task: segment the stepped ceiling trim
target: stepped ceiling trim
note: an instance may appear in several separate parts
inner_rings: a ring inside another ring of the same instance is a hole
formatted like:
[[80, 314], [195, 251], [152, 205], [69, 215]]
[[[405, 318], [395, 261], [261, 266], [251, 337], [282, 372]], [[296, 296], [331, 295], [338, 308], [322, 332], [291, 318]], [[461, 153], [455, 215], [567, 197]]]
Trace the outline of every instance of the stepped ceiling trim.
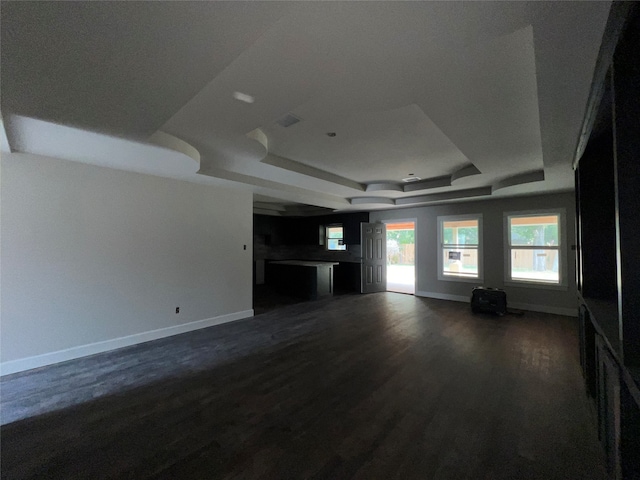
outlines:
[[541, 182], [545, 180], [545, 175], [543, 169], [538, 171], [530, 172], [513, 176], [507, 178], [502, 180], [493, 186], [492, 193], [509, 187], [528, 184], [536, 182]]
[[157, 130], [149, 139], [149, 143], [168, 149], [172, 150], [185, 155], [193, 159], [197, 164], [199, 169], [200, 163], [200, 154], [197, 149], [186, 142], [172, 135]]
[[305, 196], [305, 198], [309, 198], [318, 203], [317, 206], [324, 206], [330, 208], [339, 209], [347, 207], [349, 203], [346, 199], [339, 197], [322, 193], [311, 191], [294, 186], [282, 184], [261, 178], [255, 177], [217, 168], [211, 167], [205, 170], [202, 170], [198, 173], [235, 182], [252, 185], [269, 189], [273, 191], [285, 191]]
[[[579, 138], [611, 1], [584, 2], [168, 2], [3, 2], [0, 23], [2, 68], [0, 109], [4, 118], [3, 152], [8, 149], [206, 184], [232, 185], [274, 198], [336, 210], [366, 210], [360, 195], [390, 208], [422, 202], [445, 201], [490, 194], [496, 197], [572, 190], [574, 182], [571, 161]], [[282, 127], [283, 115], [304, 120]], [[412, 175], [424, 179], [407, 185], [399, 181]]]
[[402, 198], [396, 200], [396, 205], [407, 205], [424, 203], [428, 203], [447, 200], [454, 200], [478, 197], [491, 195], [491, 187], [480, 187], [482, 188], [477, 188], [447, 192], [425, 195]]
[[474, 165], [469, 165], [459, 170], [451, 175], [451, 184], [454, 184], [461, 179], [475, 175], [480, 175], [481, 173], [479, 169]]
[[442, 187], [447, 187], [451, 186], [451, 175], [428, 179], [424, 179], [410, 183], [406, 183], [403, 187], [403, 192], [411, 192]]
[[381, 205], [395, 205], [395, 201], [391, 198], [379, 197], [357, 197], [351, 199], [350, 202], [353, 205], [376, 204]]
[[401, 192], [405, 191], [400, 183], [386, 182], [377, 182], [375, 183], [370, 183], [366, 185], [366, 192], [380, 191]]
[[262, 161], [262, 163], [304, 175], [336, 184], [358, 191], [364, 191], [365, 187], [361, 184], [352, 180], [304, 164], [290, 159], [271, 154], [268, 154]]
[[492, 191], [491, 187], [477, 188], [453, 191], [424, 195], [404, 197], [395, 199], [384, 197], [355, 197], [350, 200], [352, 205], [385, 206], [392, 205], [399, 206], [437, 202], [445, 200], [456, 200], [484, 196], [491, 195]]
[[4, 153], [11, 153], [11, 147], [10, 143], [8, 139], [7, 132], [5, 128], [4, 121], [2, 114], [0, 112], [0, 151]]

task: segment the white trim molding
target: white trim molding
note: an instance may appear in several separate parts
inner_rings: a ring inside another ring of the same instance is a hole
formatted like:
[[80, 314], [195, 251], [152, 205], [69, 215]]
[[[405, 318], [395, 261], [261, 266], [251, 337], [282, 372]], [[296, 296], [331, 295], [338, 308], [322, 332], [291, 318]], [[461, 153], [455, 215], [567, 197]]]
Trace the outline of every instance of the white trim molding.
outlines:
[[[523, 310], [536, 312], [553, 314], [574, 317], [578, 317], [578, 308], [559, 307], [520, 303], [513, 303], [507, 302], [507, 307], [519, 310]], [[416, 291], [415, 296], [460, 302], [469, 303], [470, 301], [471, 295], [467, 296], [421, 291]]]
[[[568, 288], [568, 269], [567, 265], [568, 253], [568, 245], [566, 223], [566, 208], [555, 208], [553, 209], [544, 209], [520, 211], [503, 212], [504, 272], [504, 281], [506, 285], [520, 287], [565, 290]], [[541, 281], [520, 279], [512, 279], [511, 264], [512, 260], [511, 256], [512, 250], [519, 250], [538, 250], [551, 249], [557, 251], [558, 269], [559, 279], [558, 283], [549, 283]], [[559, 244], [554, 246], [542, 245], [511, 245], [511, 235], [510, 222], [511, 218], [526, 217], [546, 216], [549, 215], [558, 215], [558, 236]]]
[[515, 308], [513, 309], [532, 311], [536, 312], [553, 314], [574, 317], [578, 317], [578, 310], [577, 305], [575, 308], [559, 307], [541, 305], [537, 305], [521, 303], [511, 303], [507, 303], [508, 308]]
[[470, 302], [471, 295], [467, 296], [448, 294], [435, 292], [417, 291], [416, 290], [415, 295], [421, 297], [431, 298], [443, 300], [447, 300], [461, 302]]
[[0, 376], [3, 376], [36, 368], [113, 350], [188, 332], [226, 323], [251, 317], [254, 315], [254, 310], [250, 309], [201, 320], [112, 339], [29, 357], [0, 363]]

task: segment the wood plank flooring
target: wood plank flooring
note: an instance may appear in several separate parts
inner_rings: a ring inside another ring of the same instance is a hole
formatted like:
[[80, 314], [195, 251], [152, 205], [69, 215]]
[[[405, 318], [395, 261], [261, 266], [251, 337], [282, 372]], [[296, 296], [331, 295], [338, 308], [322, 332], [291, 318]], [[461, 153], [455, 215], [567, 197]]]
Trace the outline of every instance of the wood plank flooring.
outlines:
[[471, 315], [468, 305], [391, 293], [339, 297], [289, 306], [249, 319], [2, 378], [1, 477], [7, 479], [53, 478], [58, 479], [295, 479], [605, 479], [606, 473], [578, 364], [576, 319], [528, 312], [524, 317]]

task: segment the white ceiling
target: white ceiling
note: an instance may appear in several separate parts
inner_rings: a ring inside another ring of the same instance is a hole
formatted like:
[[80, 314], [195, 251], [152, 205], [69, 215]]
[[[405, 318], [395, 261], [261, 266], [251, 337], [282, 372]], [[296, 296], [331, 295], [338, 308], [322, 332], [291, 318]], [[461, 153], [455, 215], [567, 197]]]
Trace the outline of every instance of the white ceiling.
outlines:
[[[253, 190], [261, 207], [273, 206], [272, 213], [285, 214], [294, 202], [337, 210], [360, 210], [566, 190], [573, 188], [571, 163], [611, 2], [16, 2], [4, 1], [0, 4], [2, 28], [2, 113], [10, 149], [204, 183], [232, 184]], [[276, 123], [288, 113], [302, 120], [286, 128]], [[253, 96], [251, 105], [234, 99], [234, 91]], [[424, 181], [406, 185], [400, 180], [412, 173]]]

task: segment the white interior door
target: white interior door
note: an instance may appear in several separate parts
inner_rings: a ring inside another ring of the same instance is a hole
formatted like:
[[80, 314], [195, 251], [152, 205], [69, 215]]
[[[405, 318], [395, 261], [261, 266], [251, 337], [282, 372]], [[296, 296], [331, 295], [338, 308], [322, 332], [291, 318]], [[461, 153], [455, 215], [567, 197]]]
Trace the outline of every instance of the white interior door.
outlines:
[[361, 242], [363, 258], [362, 267], [361, 292], [364, 293], [381, 292], [386, 291], [386, 228], [384, 224], [380, 223], [361, 223]]

